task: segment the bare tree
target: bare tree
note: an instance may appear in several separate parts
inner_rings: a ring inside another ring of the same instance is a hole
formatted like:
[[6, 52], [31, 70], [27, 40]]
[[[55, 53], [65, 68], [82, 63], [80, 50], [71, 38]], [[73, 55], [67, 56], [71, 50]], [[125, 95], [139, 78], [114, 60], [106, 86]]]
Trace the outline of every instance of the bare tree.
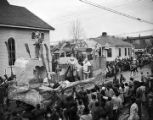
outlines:
[[84, 37], [83, 28], [82, 29], [81, 24], [78, 20], [74, 20], [76, 21], [73, 21], [70, 29], [70, 33], [75, 43], [76, 41], [77, 43], [77, 39], [78, 40], [83, 37]]

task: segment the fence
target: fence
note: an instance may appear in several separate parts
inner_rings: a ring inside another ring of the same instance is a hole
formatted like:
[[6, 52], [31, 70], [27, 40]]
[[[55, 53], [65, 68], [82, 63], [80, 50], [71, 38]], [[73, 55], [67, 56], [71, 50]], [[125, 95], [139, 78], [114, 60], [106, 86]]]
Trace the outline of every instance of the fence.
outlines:
[[96, 70], [103, 69], [101, 70], [106, 70], [106, 58], [104, 57], [98, 57], [94, 58], [94, 59], [90, 61], [93, 67], [94, 72]]

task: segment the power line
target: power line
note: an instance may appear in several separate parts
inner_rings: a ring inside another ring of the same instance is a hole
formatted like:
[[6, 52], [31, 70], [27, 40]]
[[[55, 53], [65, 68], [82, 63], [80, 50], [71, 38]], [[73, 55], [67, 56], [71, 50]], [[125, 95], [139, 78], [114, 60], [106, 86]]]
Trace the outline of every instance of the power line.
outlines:
[[147, 29], [149, 30], [145, 30], [133, 32], [126, 33], [116, 34], [117, 35], [122, 35], [133, 34], [140, 33], [151, 32], [152, 31], [153, 33], [153, 29]]
[[128, 18], [136, 20], [140, 22], [142, 22], [153, 25], [153, 23], [149, 21], [136, 17], [130, 15], [117, 11], [110, 8], [108, 8], [104, 6], [98, 4], [85, 0], [78, 0], [85, 3], [86, 4], [88, 4], [96, 7], [110, 12], [123, 16]]
[[124, 6], [138, 2], [144, 1], [142, 0], [134, 0], [136, 1], [131, 1], [126, 3], [113, 6], [111, 7], [116, 8]]

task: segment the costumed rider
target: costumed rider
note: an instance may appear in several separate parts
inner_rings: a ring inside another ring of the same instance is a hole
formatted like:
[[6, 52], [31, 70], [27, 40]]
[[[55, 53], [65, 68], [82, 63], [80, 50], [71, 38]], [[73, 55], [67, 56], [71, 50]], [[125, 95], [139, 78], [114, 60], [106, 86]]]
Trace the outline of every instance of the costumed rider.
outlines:
[[67, 61], [69, 65], [74, 65], [72, 66], [76, 67], [77, 61], [73, 55], [72, 53], [71, 56], [69, 60]]
[[72, 53], [71, 56], [69, 60], [67, 62], [68, 64], [68, 68], [66, 74], [66, 79], [71, 82], [73, 82], [77, 80], [78, 79], [77, 76], [77, 67], [78, 61], [77, 60], [73, 55]]
[[39, 82], [44, 84], [41, 85], [48, 86], [49, 86], [49, 80], [48, 82], [49, 76], [50, 75], [48, 75], [45, 67], [44, 66], [38, 67], [40, 66], [36, 66], [37, 73]]
[[91, 64], [88, 59], [89, 58], [85, 58], [85, 60], [83, 62], [83, 77], [84, 79], [88, 79], [89, 77], [89, 75], [91, 71], [90, 70]]

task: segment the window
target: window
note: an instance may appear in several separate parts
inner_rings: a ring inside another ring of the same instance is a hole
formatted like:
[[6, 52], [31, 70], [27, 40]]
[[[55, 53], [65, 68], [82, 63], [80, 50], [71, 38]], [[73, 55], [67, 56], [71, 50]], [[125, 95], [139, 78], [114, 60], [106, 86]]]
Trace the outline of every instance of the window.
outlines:
[[127, 48], [125, 48], [125, 56], [127, 56]]
[[109, 48], [107, 52], [107, 57], [112, 57], [112, 48]]
[[13, 38], [9, 38], [8, 41], [8, 46], [7, 44], [8, 50], [8, 56], [9, 64], [10, 66], [14, 65], [16, 58], [15, 44], [15, 40]]
[[41, 39], [44, 39], [44, 33], [41, 33]]
[[99, 47], [99, 56], [102, 56], [101, 49], [101, 47]]
[[128, 55], [130, 55], [130, 48], [128, 48]]
[[119, 58], [121, 55], [121, 48], [119, 48]]

